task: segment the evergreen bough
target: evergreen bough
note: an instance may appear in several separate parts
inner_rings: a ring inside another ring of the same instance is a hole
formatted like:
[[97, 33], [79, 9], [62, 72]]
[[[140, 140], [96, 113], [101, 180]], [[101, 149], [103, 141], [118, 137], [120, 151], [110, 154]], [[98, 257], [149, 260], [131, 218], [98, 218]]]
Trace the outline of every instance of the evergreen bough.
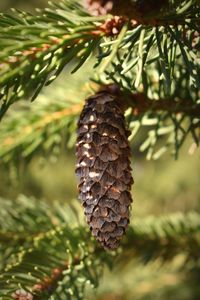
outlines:
[[[114, 10], [95, 13], [92, 7], [92, 1], [84, 1], [84, 8], [81, 1], [65, 0], [49, 3], [49, 7], [34, 14], [13, 10], [12, 14], [2, 13], [0, 19], [0, 119], [0, 155], [4, 166], [14, 163], [18, 165], [18, 158], [23, 156], [26, 162], [39, 151], [50, 153], [64, 141], [70, 146], [74, 145], [77, 119], [84, 103], [84, 98], [90, 94], [95, 93], [102, 87], [114, 83], [120, 90], [124, 104], [127, 108], [125, 115], [131, 131], [129, 139], [132, 143], [139, 130], [145, 127], [146, 133], [140, 146], [140, 151], [146, 151], [147, 159], [159, 159], [169, 148], [176, 158], [181, 147], [188, 136], [192, 137], [195, 147], [199, 146], [200, 103], [200, 2], [196, 0], [184, 1], [175, 0], [163, 1], [151, 1], [151, 7], [141, 0], [135, 1], [123, 1], [122, 11], [117, 10], [116, 1], [112, 0]], [[110, 254], [101, 249], [91, 237], [81, 218], [78, 206], [73, 208], [68, 204], [64, 207], [57, 204], [50, 205], [21, 195], [16, 201], [1, 200], [0, 223], [1, 258], [0, 299], [83, 299], [87, 284], [97, 287], [102, 270], [102, 263], [111, 266], [115, 257], [124, 261], [139, 257], [145, 263], [158, 258], [164, 261], [172, 260], [176, 255], [182, 253], [184, 258], [183, 267], [190, 273], [199, 274], [200, 219], [198, 213], [178, 214], [158, 218], [136, 219], [130, 227], [120, 249], [116, 252]], [[61, 72], [66, 72], [66, 67], [73, 73], [78, 72], [79, 78], [69, 75], [66, 91], [67, 99], [63, 96], [63, 85], [60, 94], [50, 86], [49, 91], [41, 92], [42, 88], [52, 83]], [[38, 97], [38, 102], [29, 106], [27, 99], [34, 100]], [[84, 79], [87, 71], [91, 80]], [[88, 65], [94, 66], [92, 72]], [[81, 83], [82, 90], [77, 92]], [[102, 1], [97, 1], [102, 8]]]

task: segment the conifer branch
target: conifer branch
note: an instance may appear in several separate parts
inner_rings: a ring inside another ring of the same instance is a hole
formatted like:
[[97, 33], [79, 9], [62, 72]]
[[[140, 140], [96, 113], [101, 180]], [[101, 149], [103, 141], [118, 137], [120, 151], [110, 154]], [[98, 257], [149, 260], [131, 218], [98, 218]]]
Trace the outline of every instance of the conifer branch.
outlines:
[[[179, 1], [157, 0], [159, 1], [149, 0], [148, 2], [135, 0], [125, 0], [127, 1], [119, 0], [83, 0], [83, 4], [89, 11], [93, 15], [104, 15], [110, 13], [113, 15], [122, 17], [122, 18], [131, 20], [131, 26], [135, 27], [141, 24], [156, 26], [177, 25], [183, 25], [185, 22], [185, 16], [189, 17], [193, 15], [194, 11], [198, 12], [198, 1], [196, 0], [190, 1], [188, 4], [188, 1]], [[170, 19], [166, 18], [169, 14], [171, 15]]]
[[[0, 256], [4, 258], [5, 265], [0, 276], [0, 287], [2, 299], [13, 299], [15, 295], [26, 291], [27, 295], [32, 295], [33, 299], [49, 299], [50, 295], [58, 296], [62, 299], [66, 299], [66, 294], [71, 299], [82, 299], [84, 287], [88, 280], [95, 286], [98, 284], [102, 264], [110, 264], [114, 257], [118, 257], [119, 260], [139, 258], [145, 263], [159, 258], [165, 262], [171, 260], [182, 252], [185, 258], [184, 264], [198, 260], [200, 246], [199, 242], [200, 226], [200, 219], [197, 213], [192, 212], [185, 215], [180, 213], [161, 217], [149, 217], [143, 220], [135, 220], [132, 226], [128, 231], [122, 246], [127, 255], [120, 257], [120, 251], [116, 252], [111, 255], [100, 249], [90, 237], [90, 233], [85, 229], [83, 221], [79, 220], [78, 206], [76, 206], [77, 215], [74, 215], [68, 204], [62, 206], [59, 204], [51, 206], [39, 201], [22, 196], [17, 200], [11, 202], [1, 198], [1, 204], [0, 221], [6, 218], [7, 222], [1, 222], [1, 231], [5, 236], [13, 231], [13, 234], [23, 235], [23, 231], [28, 233], [24, 236], [25, 240], [22, 244], [19, 239], [13, 239], [11, 243], [7, 243], [6, 239], [1, 240]], [[7, 258], [4, 252], [4, 244], [10, 252]], [[43, 223], [41, 234], [33, 235], [35, 233], [41, 231], [41, 219]], [[76, 281], [79, 276], [83, 280]], [[45, 233], [45, 229], [49, 228]]]
[[191, 102], [191, 100], [183, 99], [174, 99], [172, 98], [155, 100], [147, 98], [146, 95], [142, 94], [137, 94], [132, 96], [132, 105], [135, 110], [134, 113], [135, 115], [143, 113], [150, 111], [160, 111], [177, 114], [178, 113], [193, 117], [199, 117], [200, 115], [200, 104], [196, 104]]
[[[195, 92], [200, 86], [198, 57], [199, 39], [198, 29], [199, 15], [199, 4], [191, 1], [191, 6], [180, 5], [180, 13], [176, 14], [169, 10], [165, 17], [167, 22], [164, 27], [159, 24], [139, 24], [135, 27], [129, 27], [126, 20], [120, 17], [104, 16], [89, 16], [76, 1], [64, 0], [41, 12], [36, 16], [27, 13], [17, 12], [13, 15], [3, 14], [0, 22], [1, 32], [0, 37], [2, 41], [1, 46], [1, 64], [0, 73], [1, 107], [0, 118], [4, 115], [10, 105], [24, 97], [30, 97], [33, 101], [44, 86], [50, 84], [62, 71], [67, 64], [76, 58], [78, 62], [72, 72], [77, 71], [94, 52], [98, 51], [98, 60], [96, 64], [97, 72], [100, 76], [101, 83], [105, 82], [105, 75], [116, 81], [123, 87], [125, 82], [131, 91], [140, 91], [142, 83], [145, 92], [149, 93], [145, 82], [149, 81], [151, 87], [155, 87], [161, 97], [172, 94], [173, 87], [180, 78], [176, 78], [177, 74], [183, 74], [188, 81], [193, 99], [196, 97]], [[164, 78], [156, 84], [151, 72], [156, 69], [157, 76]], [[170, 21], [175, 20], [182, 18], [186, 23], [179, 26], [175, 23], [171, 25]], [[133, 87], [132, 78], [135, 78]], [[186, 68], [182, 68], [183, 62]], [[185, 71], [187, 67], [187, 76]]]
[[[74, 145], [76, 137], [75, 133], [76, 129], [77, 118], [83, 106], [85, 97], [89, 92], [87, 88], [77, 89], [81, 85], [83, 76], [74, 78], [76, 79], [67, 81], [68, 95], [66, 100], [64, 91], [65, 81], [61, 81], [60, 85], [52, 86], [50, 89], [40, 95], [35, 105], [31, 106], [24, 102], [22, 102], [18, 109], [12, 110], [3, 121], [0, 128], [0, 144], [1, 142], [0, 155], [1, 159], [4, 163], [8, 163], [13, 159], [16, 163], [21, 161], [18, 156], [30, 159], [36, 152], [48, 154], [54, 153], [54, 149], [61, 149], [65, 143], [70, 147]], [[146, 138], [144, 135], [140, 150], [147, 151], [148, 158], [150, 158], [148, 152], [151, 151], [151, 158], [157, 159], [170, 148], [177, 155], [184, 141], [189, 133], [197, 146], [199, 143], [199, 119], [200, 111], [199, 104], [192, 103], [189, 99], [150, 99], [143, 93], [138, 93], [132, 94], [128, 91], [120, 91], [117, 85], [110, 85], [101, 87], [119, 95], [121, 100], [128, 109], [127, 120], [132, 133], [130, 139], [133, 140], [137, 132], [144, 127], [150, 130]], [[155, 139], [159, 140], [162, 137], [162, 146], [157, 149]], [[99, 90], [99, 86], [93, 85], [93, 89]], [[174, 131], [177, 130], [178, 134], [175, 138]], [[155, 149], [152, 153], [152, 145]], [[77, 90], [76, 94], [72, 91]], [[57, 99], [59, 93], [59, 102]], [[151, 137], [153, 141], [151, 145]]]
[[198, 118], [200, 115], [200, 103], [196, 103], [189, 99], [182, 99], [178, 97], [173, 98], [173, 97], [168, 98], [150, 99], [146, 94], [142, 93], [131, 93], [126, 90], [120, 90], [119, 86], [115, 84], [111, 84], [100, 87], [100, 90], [104, 90], [108, 91], [113, 94], [116, 94], [124, 103], [124, 107], [128, 108], [131, 107], [133, 108], [133, 114], [138, 116], [146, 112], [153, 111], [159, 111], [171, 113], [177, 114], [175, 113], [185, 114], [185, 115]]
[[[43, 10], [37, 10], [35, 15], [14, 10], [12, 14], [0, 14], [0, 120], [11, 105], [20, 100], [22, 101], [11, 108], [0, 124], [0, 149], [1, 167], [8, 168], [8, 163], [12, 162], [17, 170], [21, 160], [28, 162], [36, 152], [51, 155], [58, 155], [58, 150], [75, 144], [77, 117], [89, 92], [85, 88], [86, 74], [91, 74], [90, 81], [98, 84], [98, 88], [92, 86], [94, 94], [101, 85], [117, 93], [126, 108], [125, 116], [131, 132], [129, 140], [133, 140], [140, 129], [145, 128], [139, 150], [147, 152], [147, 159], [157, 159], [170, 148], [177, 159], [179, 151], [187, 137], [191, 135], [193, 144], [199, 146], [200, 134], [200, 104], [199, 100], [200, 78], [199, 52], [200, 46], [200, 0], [151, 0], [147, 1], [139, 0], [84, 0], [85, 8], [77, 0], [60, 0]], [[96, 244], [85, 225], [79, 203], [75, 200], [72, 207], [69, 203], [49, 203], [23, 196], [12, 201], [0, 198], [0, 300], [30, 300], [49, 299], [72, 300], [85, 299], [88, 285], [98, 287], [104, 266], [112, 266], [118, 262], [129, 263], [136, 259], [145, 264], [155, 260], [161, 262], [172, 262], [174, 258], [182, 257], [181, 269], [187, 272], [194, 265], [199, 273], [200, 231], [200, 215], [194, 212], [178, 213], [165, 216], [134, 219], [119, 249], [112, 253], [107, 253]], [[66, 66], [73, 73], [79, 71], [79, 79], [68, 73], [61, 85], [52, 85], [41, 93], [42, 88], [51, 84], [61, 73], [66, 71]], [[87, 69], [85, 62], [93, 56], [94, 70]], [[33, 101], [38, 95], [38, 101], [31, 106], [26, 102], [29, 98]]]
[[[159, 257], [165, 261], [170, 260], [181, 252], [185, 254], [186, 258], [190, 257], [193, 259], [198, 261], [199, 257], [197, 250], [200, 245], [198, 240], [200, 236], [200, 224], [198, 220], [198, 216], [194, 213], [189, 214], [184, 216], [180, 213], [169, 216], [164, 216], [159, 218], [153, 217], [148, 217], [143, 221], [143, 225], [141, 225], [141, 221], [136, 221], [133, 227], [130, 228], [127, 235], [127, 239], [124, 243], [125, 250], [129, 248], [136, 252], [136, 255], [141, 255], [146, 263], [147, 262], [158, 257]], [[146, 238], [148, 239], [148, 243], [146, 243]], [[190, 234], [187, 233], [189, 228]], [[187, 240], [191, 238], [190, 242]], [[137, 247], [134, 245], [137, 244]]]

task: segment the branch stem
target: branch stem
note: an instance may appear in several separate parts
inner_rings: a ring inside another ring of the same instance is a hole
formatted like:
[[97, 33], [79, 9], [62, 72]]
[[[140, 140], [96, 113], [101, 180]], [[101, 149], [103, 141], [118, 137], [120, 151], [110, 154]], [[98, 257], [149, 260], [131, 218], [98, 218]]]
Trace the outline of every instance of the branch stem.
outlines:
[[133, 93], [125, 91], [121, 91], [116, 84], [111, 84], [106, 86], [102, 86], [99, 91], [107, 91], [114, 95], [120, 97], [121, 101], [124, 105], [125, 110], [130, 107], [134, 108], [133, 109], [133, 114], [136, 116], [143, 114], [149, 111], [161, 111], [165, 112], [178, 114], [179, 113], [184, 114], [190, 116], [199, 118], [200, 114], [200, 104], [194, 102], [190, 99], [185, 99], [169, 97], [170, 98], [156, 99], [151, 99], [147, 97], [144, 93]]

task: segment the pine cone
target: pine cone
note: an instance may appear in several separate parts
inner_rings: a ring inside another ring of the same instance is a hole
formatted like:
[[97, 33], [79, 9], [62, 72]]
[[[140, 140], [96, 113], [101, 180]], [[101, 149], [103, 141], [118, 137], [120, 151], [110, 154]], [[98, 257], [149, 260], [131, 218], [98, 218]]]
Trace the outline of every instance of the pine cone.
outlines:
[[83, 0], [83, 4], [86, 9], [88, 9], [89, 12], [94, 15], [104, 15], [110, 13], [114, 15], [120, 16], [124, 16], [130, 18], [130, 19], [141, 20], [154, 16], [157, 17], [161, 10], [163, 10], [168, 3], [168, 1], [166, 0]]
[[76, 173], [80, 179], [79, 190], [79, 198], [83, 205], [86, 218], [93, 235], [102, 245], [106, 249], [113, 249], [117, 248], [129, 222], [129, 208], [132, 201], [130, 191], [133, 180], [131, 175], [130, 158], [130, 148], [127, 140], [129, 133], [125, 126], [125, 121], [122, 108], [118, 97], [113, 95], [109, 92], [103, 91], [87, 99], [78, 123], [78, 137], [76, 147], [77, 160]]

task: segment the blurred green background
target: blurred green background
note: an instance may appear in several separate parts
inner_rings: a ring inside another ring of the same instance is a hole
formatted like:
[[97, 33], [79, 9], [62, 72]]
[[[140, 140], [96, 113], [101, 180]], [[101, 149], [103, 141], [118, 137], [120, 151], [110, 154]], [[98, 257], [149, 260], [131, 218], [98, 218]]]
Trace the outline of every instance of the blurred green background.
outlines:
[[[174, 212], [186, 212], [194, 210], [200, 212], [200, 190], [199, 186], [200, 170], [200, 158], [197, 150], [192, 156], [188, 154], [192, 141], [188, 139], [181, 151], [177, 161], [169, 154], [167, 154], [157, 161], [147, 161], [143, 155], [137, 151], [137, 139], [132, 145], [132, 164], [135, 183], [133, 189], [133, 197], [134, 201], [132, 211], [132, 215], [138, 217], [144, 217], [148, 215], [161, 215]], [[196, 298], [183, 282], [188, 279], [180, 272], [179, 267], [182, 261], [182, 257], [177, 256], [175, 260], [169, 264], [162, 266], [159, 260], [144, 266], [139, 261], [133, 261], [129, 264], [118, 263], [115, 270], [110, 271], [106, 270], [101, 284], [99, 288], [96, 292], [91, 294], [88, 299], [115, 300], [150, 299], [159, 300], [195, 300]], [[27, 166], [22, 161], [18, 170], [12, 165], [5, 168], [1, 165], [0, 180], [0, 195], [4, 197], [11, 198], [17, 197], [18, 194], [24, 194], [46, 199], [50, 201], [59, 200], [64, 202], [77, 198], [76, 180], [74, 172], [75, 158], [75, 154], [74, 149], [66, 151], [61, 151], [57, 158], [54, 156], [47, 158], [40, 156], [34, 157]], [[0, 2], [0, 11], [7, 11], [13, 7], [33, 12], [35, 7], [44, 7], [48, 4], [46, 0], [5, 0]], [[194, 280], [194, 289], [197, 283]]]

